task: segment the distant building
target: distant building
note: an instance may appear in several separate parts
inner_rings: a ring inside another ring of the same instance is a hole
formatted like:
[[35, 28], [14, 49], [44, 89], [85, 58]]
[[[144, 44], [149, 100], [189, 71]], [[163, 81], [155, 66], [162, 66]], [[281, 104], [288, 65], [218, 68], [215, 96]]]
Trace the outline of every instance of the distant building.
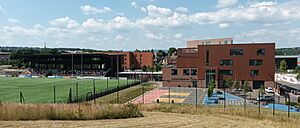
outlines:
[[199, 44], [200, 45], [213, 45], [228, 44], [233, 44], [233, 38], [214, 38], [216, 39], [211, 39], [199, 40], [195, 40], [187, 41], [187, 48], [197, 48]]
[[0, 52], [0, 61], [8, 61], [10, 58], [11, 53], [9, 52]]
[[152, 52], [102, 52], [105, 54], [115, 54], [124, 55], [124, 61], [122, 62], [122, 66], [124, 69], [125, 70], [129, 70], [133, 68], [136, 69], [142, 69], [144, 67], [151, 67], [153, 66], [154, 56]]
[[68, 76], [72, 75], [97, 76], [117, 76], [117, 72], [120, 71], [119, 72], [123, 71], [123, 69], [121, 65], [123, 61], [123, 55], [106, 54], [98, 53], [66, 53], [68, 54], [46, 55], [40, 55], [24, 56], [25, 61], [29, 62], [29, 67], [33, 70], [35, 74], [40, 75], [44, 75], [50, 72], [51, 72], [51, 75], [55, 75]]
[[300, 66], [300, 55], [278, 55], [276, 56], [275, 57], [276, 69], [279, 69], [280, 67], [280, 63], [283, 59], [284, 60], [287, 62], [287, 69], [289, 70], [294, 69], [298, 66]]
[[178, 56], [176, 60], [176, 64], [173, 66], [167, 66], [163, 68], [163, 86], [182, 87], [193, 87], [192, 81], [196, 81], [199, 88], [200, 87], [208, 87], [209, 81], [215, 81], [218, 88], [223, 87], [225, 79], [230, 78], [234, 80], [240, 81], [241, 85], [246, 81], [248, 81], [251, 88], [256, 89], [260, 88], [262, 86], [274, 86], [274, 81], [275, 65], [274, 61], [275, 57], [275, 43], [253, 43], [249, 44], [226, 44], [204, 45], [199, 45], [195, 48], [178, 48]]

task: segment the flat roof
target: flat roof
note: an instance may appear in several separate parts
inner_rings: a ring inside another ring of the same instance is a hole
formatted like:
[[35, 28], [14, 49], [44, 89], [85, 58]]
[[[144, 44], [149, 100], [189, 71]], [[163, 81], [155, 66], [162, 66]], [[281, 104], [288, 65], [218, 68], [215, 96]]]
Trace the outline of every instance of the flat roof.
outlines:
[[275, 82], [285, 86], [298, 90], [300, 89], [300, 84], [295, 84], [284, 81], [277, 81]]
[[275, 58], [296, 58], [300, 57], [300, 55], [276, 55]]

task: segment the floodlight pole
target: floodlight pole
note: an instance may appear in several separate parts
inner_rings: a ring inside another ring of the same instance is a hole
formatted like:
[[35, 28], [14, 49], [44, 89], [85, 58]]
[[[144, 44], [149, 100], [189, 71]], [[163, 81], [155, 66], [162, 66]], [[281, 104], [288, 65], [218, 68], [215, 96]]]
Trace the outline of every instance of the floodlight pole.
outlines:
[[96, 93], [95, 81], [95, 77], [93, 80], [93, 88], [94, 96], [93, 94], [94, 104], [96, 104], [96, 95], [95, 97]]

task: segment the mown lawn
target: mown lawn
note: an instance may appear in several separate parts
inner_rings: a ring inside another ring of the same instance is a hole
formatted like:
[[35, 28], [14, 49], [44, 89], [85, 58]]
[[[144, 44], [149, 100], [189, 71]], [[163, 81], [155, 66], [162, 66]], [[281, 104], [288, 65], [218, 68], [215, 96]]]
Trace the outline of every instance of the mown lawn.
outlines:
[[[54, 98], [54, 85], [56, 89], [56, 102], [65, 102], [68, 100], [69, 92], [70, 88], [72, 88], [72, 95], [75, 96], [76, 94], [76, 83], [78, 83], [78, 95], [84, 95], [89, 92], [93, 92], [93, 79], [76, 79], [54, 78], [19, 78], [13, 77], [15, 78], [10, 78], [2, 77], [0, 80], [0, 101], [3, 102], [16, 103], [20, 102], [20, 92], [22, 92], [26, 103], [52, 103]], [[96, 93], [97, 92], [103, 91], [107, 89], [107, 80], [95, 80]], [[118, 86], [118, 80], [114, 80], [110, 79], [108, 82], [108, 88], [114, 88]], [[120, 86], [127, 84], [127, 80], [119, 80]], [[128, 80], [129, 83], [134, 81], [132, 80]]]

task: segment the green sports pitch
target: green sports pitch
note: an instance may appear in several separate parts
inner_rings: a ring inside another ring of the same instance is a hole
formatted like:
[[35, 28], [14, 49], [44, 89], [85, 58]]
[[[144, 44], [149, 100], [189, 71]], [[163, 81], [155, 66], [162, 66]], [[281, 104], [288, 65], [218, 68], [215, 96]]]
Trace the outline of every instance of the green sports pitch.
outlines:
[[[4, 103], [20, 103], [20, 93], [21, 91], [23, 96], [26, 103], [54, 103], [54, 85], [55, 87], [56, 102], [62, 102], [64, 103], [68, 101], [70, 87], [71, 88], [73, 97], [76, 93], [76, 83], [78, 83], [78, 96], [84, 95], [90, 92], [93, 92], [93, 79], [85, 79], [51, 78], [28, 78], [6, 77], [0, 77], [0, 101]], [[104, 91], [108, 89], [116, 88], [118, 85], [118, 80], [114, 79], [102, 80], [104, 79], [95, 79], [95, 84], [96, 92]], [[134, 81], [132, 80], [123, 80], [119, 79], [119, 86], [123, 86], [129, 83]]]

